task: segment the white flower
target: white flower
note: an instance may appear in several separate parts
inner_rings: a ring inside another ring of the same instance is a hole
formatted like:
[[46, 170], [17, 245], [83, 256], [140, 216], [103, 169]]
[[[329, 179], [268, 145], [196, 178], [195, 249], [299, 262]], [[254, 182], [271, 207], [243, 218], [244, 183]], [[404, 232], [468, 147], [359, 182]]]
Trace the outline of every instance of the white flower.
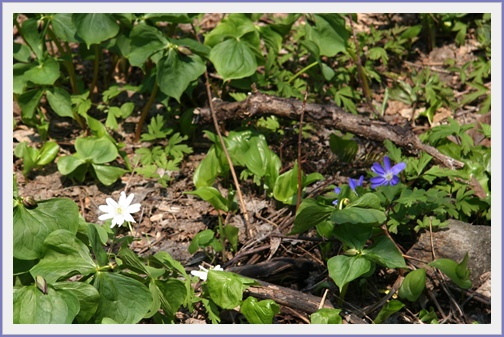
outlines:
[[112, 219], [111, 229], [116, 225], [120, 226], [126, 221], [135, 223], [135, 221], [131, 215], [131, 214], [139, 211], [141, 206], [139, 203], [131, 204], [135, 194], [130, 194], [127, 198], [124, 190], [120, 195], [118, 203], [111, 198], [107, 198], [106, 201], [107, 205], [100, 205], [99, 208], [102, 212], [105, 212], [105, 214], [100, 215], [98, 219], [101, 220], [105, 220]]
[[[198, 271], [195, 270], [191, 271], [191, 275], [199, 277], [202, 281], [206, 281], [207, 280], [208, 272], [209, 270], [200, 265], [199, 268], [202, 270]], [[212, 270], [221, 271], [223, 271], [223, 270], [220, 265], [218, 265], [214, 267], [209, 268]]]

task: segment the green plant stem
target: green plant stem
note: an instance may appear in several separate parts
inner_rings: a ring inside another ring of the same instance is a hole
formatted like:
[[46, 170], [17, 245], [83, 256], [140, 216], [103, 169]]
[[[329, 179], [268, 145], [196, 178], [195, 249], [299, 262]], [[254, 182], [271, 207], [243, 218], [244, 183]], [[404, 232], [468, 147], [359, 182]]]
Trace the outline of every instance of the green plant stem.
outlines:
[[154, 84], [151, 95], [147, 103], [142, 110], [139, 122], [138, 123], [136, 128], [134, 141], [137, 142], [139, 141], [141, 134], [143, 125], [148, 115], [150, 108], [154, 102], [157, 94], [158, 88], [157, 80]]
[[340, 297], [338, 301], [338, 305], [340, 308], [343, 304], [349, 284], [350, 283], [346, 283], [342, 288], [340, 293]]
[[225, 244], [225, 236], [222, 225], [222, 216], [220, 211], [218, 211], [218, 221], [219, 239], [220, 240], [222, 247], [222, 252], [221, 250], [222, 258], [222, 262], [225, 263], [226, 263]]
[[93, 93], [96, 87], [97, 87], [99, 71], [99, 64], [100, 56], [99, 52], [100, 48], [99, 49], [99, 44], [95, 44], [94, 47], [94, 54], [93, 73], [93, 77], [92, 82], [90, 86], [90, 95], [93, 95]]
[[299, 71], [288, 80], [288, 83], [291, 83], [293, 81], [302, 74], [304, 73], [313, 67], [318, 64], [318, 61], [316, 61], [311, 64], [307, 66]]

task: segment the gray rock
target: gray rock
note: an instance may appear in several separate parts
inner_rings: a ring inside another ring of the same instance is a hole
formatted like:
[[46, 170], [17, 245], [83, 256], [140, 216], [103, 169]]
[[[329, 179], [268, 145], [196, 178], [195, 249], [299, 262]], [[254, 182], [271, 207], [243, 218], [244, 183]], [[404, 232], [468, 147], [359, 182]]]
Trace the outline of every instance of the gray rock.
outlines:
[[[469, 256], [468, 266], [471, 272], [470, 278], [474, 288], [479, 287], [482, 282], [479, 277], [491, 270], [491, 227], [487, 226], [479, 226], [455, 220], [450, 220], [447, 228], [439, 229], [433, 233], [433, 242], [436, 259], [443, 258], [449, 258], [457, 262], [461, 262], [467, 252]], [[432, 261], [432, 251], [430, 234], [428, 231], [421, 234], [417, 243], [414, 244], [406, 254], [422, 261], [410, 260], [412, 264], [419, 268]]]

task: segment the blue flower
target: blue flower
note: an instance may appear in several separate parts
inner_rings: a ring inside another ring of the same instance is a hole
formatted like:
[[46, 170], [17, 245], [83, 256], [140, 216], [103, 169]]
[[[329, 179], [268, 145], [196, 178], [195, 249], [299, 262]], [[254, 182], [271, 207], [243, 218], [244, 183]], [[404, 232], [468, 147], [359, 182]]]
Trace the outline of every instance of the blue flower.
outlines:
[[358, 186], [362, 186], [363, 181], [364, 177], [365, 176], [361, 175], [358, 181], [353, 180], [355, 179], [349, 178], [349, 185], [351, 189], [355, 192], [356, 187]]
[[[334, 191], [337, 195], [338, 194], [341, 192], [341, 189], [338, 187], [335, 187]], [[338, 199], [334, 200], [333, 203], [332, 201], [333, 205], [337, 205], [338, 201]]]
[[371, 185], [373, 189], [379, 186], [383, 186], [390, 185], [392, 186], [398, 184], [399, 180], [398, 174], [407, 167], [405, 162], [401, 162], [392, 167], [391, 167], [390, 163], [390, 159], [386, 155], [384, 158], [384, 164], [383, 166], [376, 162], [372, 166], [371, 171], [379, 176], [374, 177], [370, 179]]

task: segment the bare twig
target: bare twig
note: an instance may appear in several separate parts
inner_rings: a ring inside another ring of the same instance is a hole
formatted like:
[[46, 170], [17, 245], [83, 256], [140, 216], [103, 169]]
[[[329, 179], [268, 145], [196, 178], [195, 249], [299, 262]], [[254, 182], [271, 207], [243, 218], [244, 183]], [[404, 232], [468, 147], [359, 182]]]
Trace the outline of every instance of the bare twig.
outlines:
[[306, 107], [307, 96], [308, 94], [308, 86], [307, 88], [304, 97], [302, 107], [300, 118], [299, 126], [298, 143], [298, 151], [297, 155], [298, 167], [297, 177], [298, 183], [297, 200], [296, 205], [296, 210], [298, 209], [301, 202], [302, 194], [302, 190], [303, 186], [302, 181], [302, 175], [301, 154], [302, 132], [304, 115], [304, 111]]
[[148, 101], [142, 110], [139, 122], [138, 123], [136, 128], [134, 141], [137, 142], [139, 141], [142, 130], [143, 125], [148, 115], [148, 113], [156, 97], [158, 89], [158, 88], [157, 80], [155, 83]]

